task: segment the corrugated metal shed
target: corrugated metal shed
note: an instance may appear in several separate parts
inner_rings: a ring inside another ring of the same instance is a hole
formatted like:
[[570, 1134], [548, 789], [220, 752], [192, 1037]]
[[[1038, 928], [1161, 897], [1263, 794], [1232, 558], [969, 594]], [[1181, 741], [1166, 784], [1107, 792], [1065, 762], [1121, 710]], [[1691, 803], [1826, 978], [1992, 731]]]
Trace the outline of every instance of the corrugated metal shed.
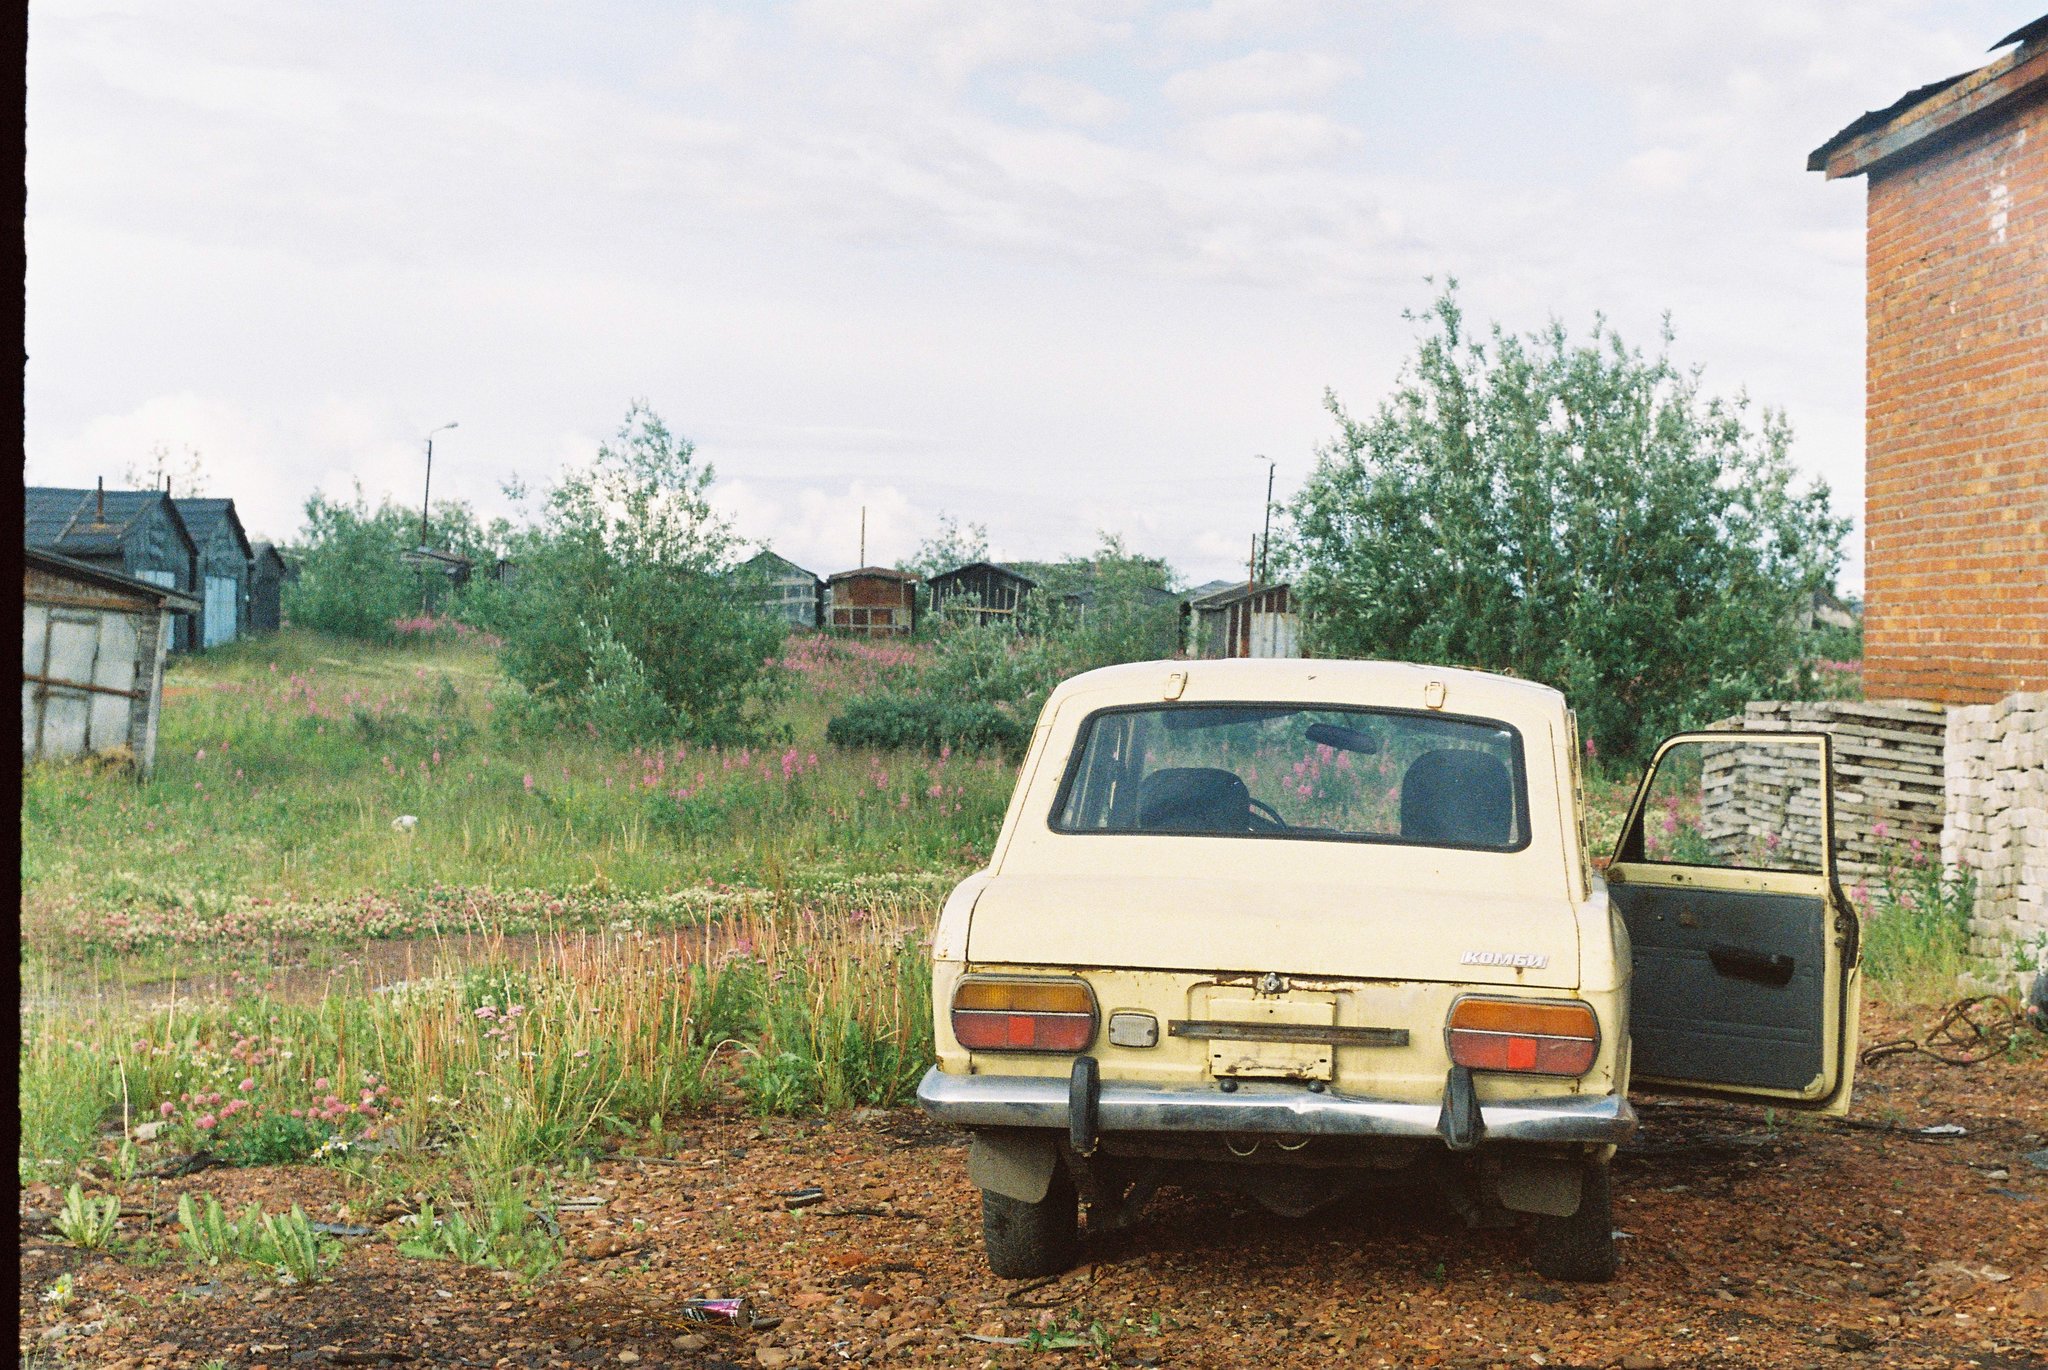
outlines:
[[172, 501], [196, 543], [196, 578], [194, 587], [203, 598], [198, 630], [200, 647], [209, 648], [237, 640], [248, 628], [248, 596], [253, 550], [231, 498], [189, 497]]
[[85, 755], [124, 755], [138, 774], [146, 775], [153, 764], [164, 661], [174, 613], [197, 610], [197, 599], [111, 570], [31, 547], [25, 550], [22, 719], [25, 762], [63, 759]]
[[[130, 491], [44, 487], [30, 487], [24, 490], [25, 545], [189, 595], [196, 591], [197, 545], [169, 496], [160, 490]], [[171, 651], [189, 650], [193, 643], [194, 615], [182, 612], [174, 619]]]
[[1189, 602], [1183, 611], [1187, 618], [1187, 649], [1190, 656], [1198, 658], [1265, 657], [1301, 657], [1299, 618], [1292, 602], [1290, 585], [1241, 584]]

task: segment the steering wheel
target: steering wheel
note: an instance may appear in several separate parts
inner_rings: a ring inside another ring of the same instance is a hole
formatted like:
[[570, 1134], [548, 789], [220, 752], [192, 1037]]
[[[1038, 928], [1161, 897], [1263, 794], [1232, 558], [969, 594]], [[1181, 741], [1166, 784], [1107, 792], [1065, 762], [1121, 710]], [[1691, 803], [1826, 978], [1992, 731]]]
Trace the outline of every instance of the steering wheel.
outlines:
[[1290, 826], [1271, 805], [1256, 798], [1249, 798], [1249, 804], [1252, 810], [1248, 816], [1253, 830], [1268, 832], [1286, 830]]

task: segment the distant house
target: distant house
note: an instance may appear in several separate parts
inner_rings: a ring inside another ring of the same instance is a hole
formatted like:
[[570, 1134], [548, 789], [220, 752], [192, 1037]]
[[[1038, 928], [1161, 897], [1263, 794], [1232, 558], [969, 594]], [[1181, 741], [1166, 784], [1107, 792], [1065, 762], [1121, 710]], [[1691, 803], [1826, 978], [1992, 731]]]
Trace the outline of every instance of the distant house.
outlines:
[[199, 646], [206, 649], [234, 641], [246, 630], [248, 589], [253, 550], [231, 499], [223, 498], [187, 497], [172, 500], [192, 537], [196, 550], [196, 588], [203, 602], [198, 625]]
[[915, 629], [918, 577], [913, 574], [889, 568], [871, 566], [832, 575], [828, 581], [828, 604], [832, 631], [855, 636], [909, 637]]
[[1301, 657], [1299, 620], [1288, 585], [1239, 584], [1190, 601], [1182, 608], [1187, 655], [1196, 658], [1269, 657]]
[[765, 548], [740, 566], [741, 573], [757, 580], [761, 587], [758, 602], [764, 611], [784, 619], [793, 626], [815, 629], [823, 622], [827, 583], [814, 573]]
[[[30, 487], [24, 490], [25, 545], [98, 569], [110, 571], [196, 599], [197, 545], [170, 497], [161, 490], [107, 491], [103, 487], [92, 489]], [[176, 609], [168, 650], [189, 651], [195, 642], [192, 609]]]
[[442, 583], [449, 589], [460, 589], [468, 584], [474, 569], [471, 559], [456, 553], [420, 546], [400, 554], [400, 561], [415, 568], [422, 578], [422, 612], [429, 612], [438, 596], [434, 587]]
[[200, 605], [193, 597], [99, 565], [93, 565], [31, 546], [25, 552], [22, 714], [24, 763], [89, 755], [125, 755], [138, 774], [146, 775], [153, 764], [165, 656], [174, 625]]
[[943, 611], [962, 619], [971, 617], [977, 624], [1004, 623], [1014, 627], [1023, 604], [1036, 588], [1038, 582], [1012, 568], [984, 561], [975, 561], [928, 578], [928, 606], [935, 614]]
[[277, 631], [282, 627], [281, 604], [281, 587], [291, 576], [290, 569], [283, 556], [270, 541], [252, 543], [249, 578], [247, 631], [251, 633], [268, 633]]

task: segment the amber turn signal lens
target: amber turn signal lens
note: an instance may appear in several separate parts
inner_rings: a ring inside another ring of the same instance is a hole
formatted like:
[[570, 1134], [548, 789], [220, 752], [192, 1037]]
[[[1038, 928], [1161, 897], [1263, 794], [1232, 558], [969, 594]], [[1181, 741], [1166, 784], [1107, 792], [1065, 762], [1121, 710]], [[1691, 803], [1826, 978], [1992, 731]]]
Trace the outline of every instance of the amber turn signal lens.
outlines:
[[1599, 1050], [1598, 1020], [1588, 1005], [1469, 997], [1454, 1003], [1446, 1029], [1452, 1062], [1476, 1070], [1568, 1076], [1582, 1075], [1591, 1068]]
[[1077, 1053], [1086, 1049], [1096, 1035], [1097, 1009], [1092, 989], [1080, 978], [967, 977], [956, 987], [950, 1011], [955, 1038], [968, 1050]]

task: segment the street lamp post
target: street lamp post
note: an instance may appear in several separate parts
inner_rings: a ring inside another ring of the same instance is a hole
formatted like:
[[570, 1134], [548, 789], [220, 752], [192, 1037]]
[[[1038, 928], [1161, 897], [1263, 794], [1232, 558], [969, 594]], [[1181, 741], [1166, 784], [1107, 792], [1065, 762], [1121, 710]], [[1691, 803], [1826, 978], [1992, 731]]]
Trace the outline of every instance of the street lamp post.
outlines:
[[423, 492], [422, 515], [419, 545], [422, 550], [429, 547], [429, 533], [428, 514], [431, 485], [431, 467], [434, 434], [459, 427], [457, 421], [451, 421], [430, 431], [426, 436], [426, 467], [425, 488]]
[[[430, 431], [426, 436], [426, 473], [423, 494], [419, 550], [423, 553], [429, 550], [429, 505], [431, 489], [431, 467], [434, 434], [458, 427], [457, 421], [451, 421]], [[431, 581], [424, 556], [420, 566], [422, 589], [422, 617], [429, 616], [431, 597]]]

